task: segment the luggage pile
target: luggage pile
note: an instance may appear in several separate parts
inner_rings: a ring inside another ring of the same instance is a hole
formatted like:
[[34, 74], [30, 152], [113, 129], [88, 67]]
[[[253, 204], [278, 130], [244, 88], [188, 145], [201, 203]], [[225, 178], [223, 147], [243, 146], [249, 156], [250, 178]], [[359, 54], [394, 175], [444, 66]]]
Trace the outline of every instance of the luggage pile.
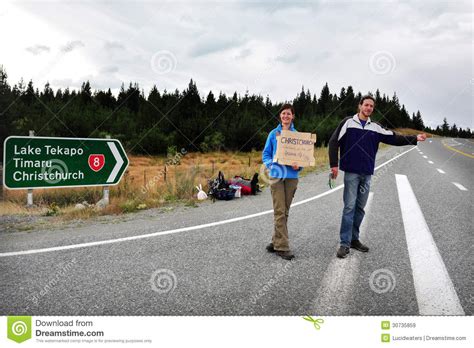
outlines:
[[211, 197], [213, 201], [218, 200], [231, 200], [235, 198], [241, 197], [241, 195], [255, 195], [260, 191], [258, 183], [258, 173], [255, 173], [252, 179], [246, 179], [240, 176], [236, 176], [229, 180], [225, 180], [224, 175], [220, 170], [217, 178], [208, 181], [209, 190], [207, 195]]

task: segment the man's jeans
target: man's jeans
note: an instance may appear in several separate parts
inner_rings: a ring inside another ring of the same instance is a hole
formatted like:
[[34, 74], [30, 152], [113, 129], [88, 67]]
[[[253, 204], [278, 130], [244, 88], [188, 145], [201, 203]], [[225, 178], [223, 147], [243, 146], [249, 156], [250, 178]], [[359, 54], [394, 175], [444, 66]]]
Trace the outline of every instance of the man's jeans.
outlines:
[[355, 240], [359, 240], [359, 229], [365, 214], [364, 209], [368, 199], [370, 188], [371, 175], [367, 175], [345, 172], [344, 177], [344, 192], [343, 196], [344, 204], [340, 233], [341, 242], [341, 246], [350, 247], [351, 241]]

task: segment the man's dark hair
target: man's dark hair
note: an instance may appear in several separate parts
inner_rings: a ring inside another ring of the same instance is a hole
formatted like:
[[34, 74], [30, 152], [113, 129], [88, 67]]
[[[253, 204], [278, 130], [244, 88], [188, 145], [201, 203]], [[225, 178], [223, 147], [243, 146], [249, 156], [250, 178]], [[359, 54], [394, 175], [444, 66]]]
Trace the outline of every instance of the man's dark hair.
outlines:
[[292, 104], [286, 103], [282, 105], [278, 113], [278, 116], [283, 110], [290, 109], [290, 110], [294, 116], [295, 114], [295, 110]]
[[375, 105], [375, 98], [371, 95], [365, 95], [363, 96], [362, 96], [360, 100], [359, 105], [362, 105], [366, 99], [369, 99], [373, 101]]

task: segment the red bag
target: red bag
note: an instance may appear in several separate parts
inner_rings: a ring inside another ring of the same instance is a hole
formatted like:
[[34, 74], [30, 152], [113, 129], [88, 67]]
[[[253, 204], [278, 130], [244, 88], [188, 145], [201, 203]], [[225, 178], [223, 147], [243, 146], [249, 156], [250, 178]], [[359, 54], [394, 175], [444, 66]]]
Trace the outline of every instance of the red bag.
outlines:
[[241, 187], [241, 195], [250, 195], [252, 194], [251, 189], [251, 187], [243, 185], [244, 184], [236, 184], [236, 185]]

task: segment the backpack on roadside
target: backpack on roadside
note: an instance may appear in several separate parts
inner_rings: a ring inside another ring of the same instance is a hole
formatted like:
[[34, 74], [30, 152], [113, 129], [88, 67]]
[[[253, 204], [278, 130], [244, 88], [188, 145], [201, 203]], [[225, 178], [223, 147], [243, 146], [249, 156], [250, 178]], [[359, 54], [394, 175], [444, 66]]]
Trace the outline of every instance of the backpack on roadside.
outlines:
[[209, 190], [208, 194], [212, 199], [213, 201], [218, 200], [232, 200], [235, 196], [236, 190], [229, 187], [229, 183], [225, 180], [224, 175], [220, 170], [216, 179], [212, 179], [208, 181]]

